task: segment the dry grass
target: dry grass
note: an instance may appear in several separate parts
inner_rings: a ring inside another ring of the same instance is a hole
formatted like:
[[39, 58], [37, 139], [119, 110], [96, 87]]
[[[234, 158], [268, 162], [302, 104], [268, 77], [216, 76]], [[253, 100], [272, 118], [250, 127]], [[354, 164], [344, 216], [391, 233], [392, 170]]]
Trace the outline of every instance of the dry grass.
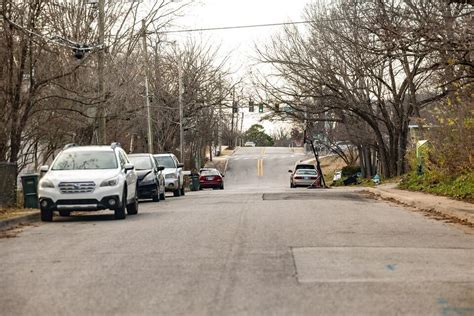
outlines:
[[19, 208], [0, 208], [0, 220], [2, 220], [29, 214], [38, 211], [37, 209]]

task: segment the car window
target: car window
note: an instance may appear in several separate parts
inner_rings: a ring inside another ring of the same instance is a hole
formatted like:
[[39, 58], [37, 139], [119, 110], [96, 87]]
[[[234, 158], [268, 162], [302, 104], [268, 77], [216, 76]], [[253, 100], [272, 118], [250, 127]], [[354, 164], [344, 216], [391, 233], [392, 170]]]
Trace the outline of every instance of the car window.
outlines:
[[296, 165], [295, 170], [306, 169], [315, 169], [315, 166], [314, 165], [306, 164], [304, 165]]
[[166, 168], [176, 168], [177, 165], [176, 164], [174, 160], [171, 156], [154, 156], [154, 158], [156, 162], [159, 166], [163, 166]]
[[219, 171], [215, 170], [203, 170], [202, 172], [201, 170], [201, 175], [205, 176], [212, 175], [220, 175]]
[[111, 151], [76, 151], [72, 152], [63, 152], [60, 154], [52, 167], [52, 170], [73, 170], [106, 169], [114, 169], [118, 167], [117, 159], [115, 153]]
[[120, 151], [118, 151], [119, 155], [119, 157], [121, 168], [125, 168], [124, 167], [127, 162], [125, 155]]
[[130, 161], [134, 164], [136, 170], [146, 170], [153, 169], [153, 166], [151, 160], [148, 156], [129, 156]]
[[303, 175], [315, 175], [317, 174], [315, 169], [300, 169], [296, 171], [296, 174]]

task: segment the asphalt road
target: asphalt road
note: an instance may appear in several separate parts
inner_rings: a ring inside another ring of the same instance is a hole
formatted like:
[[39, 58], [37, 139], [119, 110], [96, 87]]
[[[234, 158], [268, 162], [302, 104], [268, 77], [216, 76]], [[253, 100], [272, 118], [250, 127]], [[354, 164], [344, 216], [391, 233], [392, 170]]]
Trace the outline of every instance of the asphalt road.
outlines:
[[231, 314], [270, 315], [474, 315], [474, 234], [451, 224], [425, 217], [421, 214], [390, 204], [366, 198], [355, 190], [339, 189], [322, 190], [290, 189], [287, 169], [304, 156], [297, 150], [282, 148], [241, 148], [229, 161], [225, 190], [191, 192], [184, 197], [168, 198], [165, 202], [140, 204], [139, 214], [117, 222], [111, 215], [76, 216], [58, 219], [54, 222], [26, 228], [14, 238], [0, 239], [0, 315], [140, 315], [227, 315]]

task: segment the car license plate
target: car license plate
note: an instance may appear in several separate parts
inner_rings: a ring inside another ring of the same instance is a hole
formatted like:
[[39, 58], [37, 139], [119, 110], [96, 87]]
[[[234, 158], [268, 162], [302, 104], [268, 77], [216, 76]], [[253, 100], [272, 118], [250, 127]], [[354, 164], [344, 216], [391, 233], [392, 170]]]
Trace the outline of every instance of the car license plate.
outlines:
[[212, 181], [214, 177], [206, 177], [206, 179], [210, 181], [211, 179]]
[[304, 177], [305, 180], [309, 180], [311, 178], [309, 177]]

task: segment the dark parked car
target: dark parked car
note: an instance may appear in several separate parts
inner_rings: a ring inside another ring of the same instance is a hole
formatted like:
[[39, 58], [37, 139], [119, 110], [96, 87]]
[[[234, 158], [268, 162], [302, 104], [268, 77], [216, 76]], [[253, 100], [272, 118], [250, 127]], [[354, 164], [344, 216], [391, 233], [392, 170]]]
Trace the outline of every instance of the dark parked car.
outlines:
[[224, 189], [224, 179], [223, 181], [224, 176], [216, 169], [203, 169], [200, 173], [199, 184], [200, 182], [200, 188]]
[[165, 200], [165, 181], [162, 172], [165, 168], [162, 166], [157, 166], [153, 155], [144, 153], [145, 154], [132, 154], [128, 155], [130, 161], [134, 164], [135, 168], [138, 178], [138, 197], [143, 199], [144, 198], [151, 198], [155, 201]]

